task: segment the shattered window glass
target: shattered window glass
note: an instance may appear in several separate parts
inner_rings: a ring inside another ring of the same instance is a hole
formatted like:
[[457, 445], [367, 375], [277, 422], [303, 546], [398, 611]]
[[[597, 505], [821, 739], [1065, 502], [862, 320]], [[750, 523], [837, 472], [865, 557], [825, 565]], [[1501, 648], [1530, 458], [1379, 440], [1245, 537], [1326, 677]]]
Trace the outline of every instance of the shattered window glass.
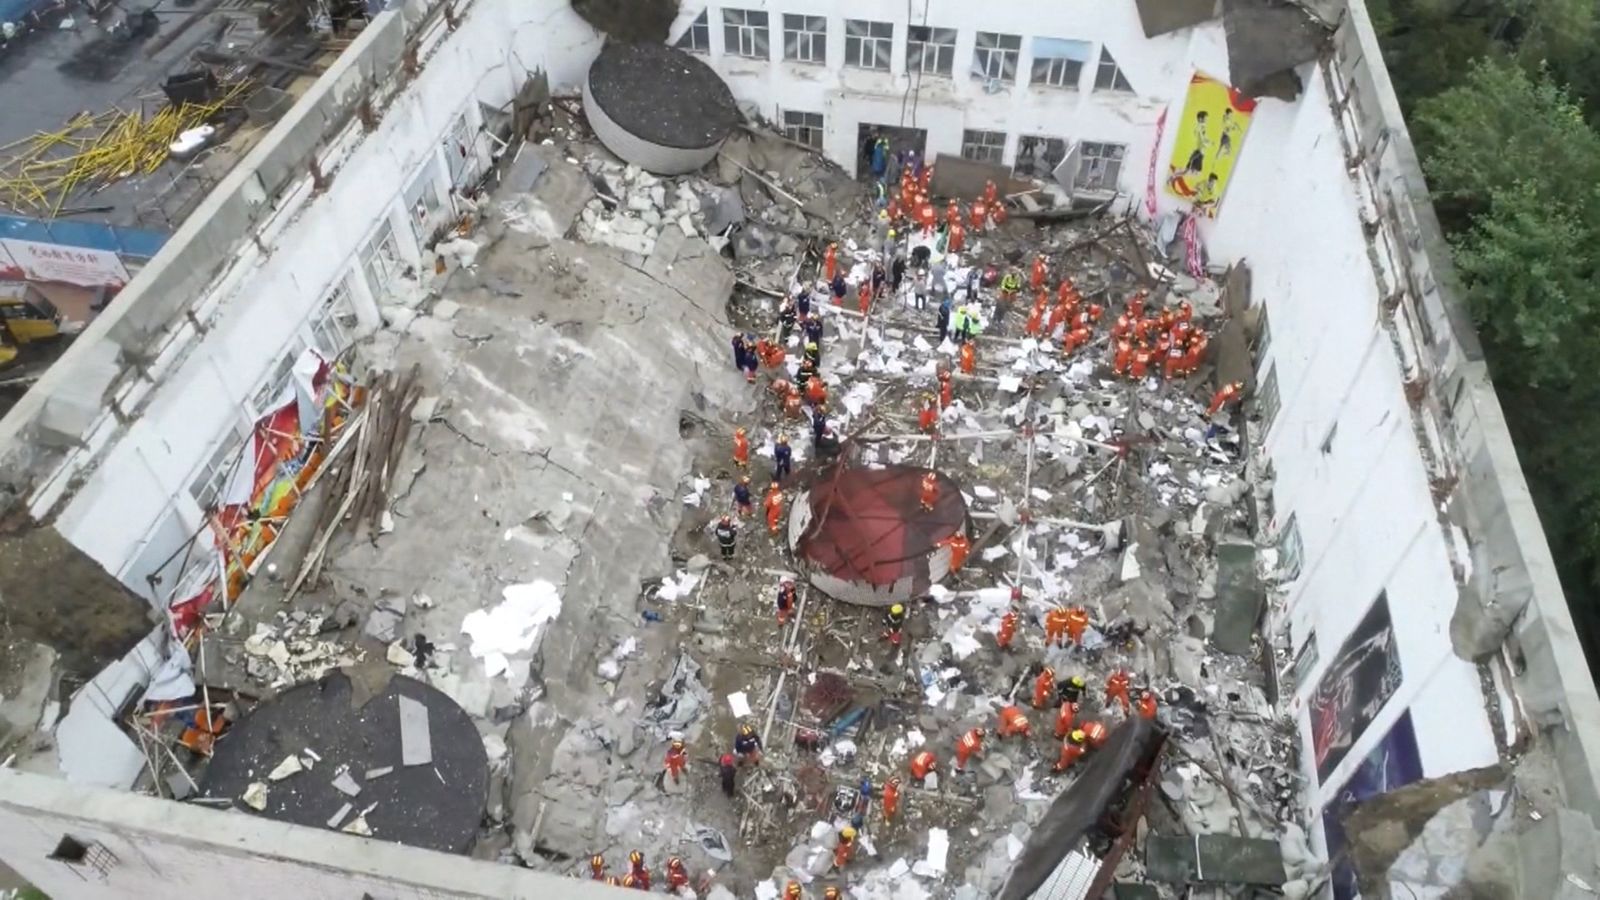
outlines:
[[1279, 556], [1278, 563], [1285, 579], [1292, 581], [1300, 575], [1303, 559], [1303, 547], [1295, 515], [1291, 513], [1283, 528], [1279, 532], [1277, 546]]
[[764, 59], [769, 58], [769, 47], [768, 14], [763, 11], [732, 9], [723, 9], [725, 53], [750, 58]]
[[826, 48], [827, 26], [825, 17], [784, 14], [785, 60], [818, 64], [826, 64]]
[[1012, 170], [1017, 176], [1047, 179], [1066, 156], [1066, 143], [1064, 139], [1039, 136], [1022, 136], [1019, 141], [1018, 153]]
[[1020, 52], [1021, 38], [1017, 35], [983, 32], [979, 32], [976, 37], [973, 67], [973, 75], [978, 78], [1006, 83], [1014, 83]]
[[966, 130], [963, 134], [962, 158], [989, 163], [1001, 163], [1003, 159], [1006, 137], [1005, 133], [974, 130]]
[[846, 20], [846, 64], [853, 67], [889, 72], [891, 65], [893, 23], [858, 20]]
[[957, 33], [955, 29], [936, 28], [925, 26], [912, 26], [908, 28], [907, 49], [907, 72], [919, 71], [923, 74], [949, 76], [953, 74], [953, 63]]
[[1263, 423], [1263, 432], [1270, 430], [1278, 412], [1280, 401], [1275, 367], [1273, 367], [1262, 382], [1257, 397], [1257, 406], [1260, 417]]
[[338, 357], [351, 342], [358, 320], [345, 283], [341, 281], [332, 291], [313, 320], [311, 326], [315, 346], [327, 357]]
[[1117, 190], [1123, 161], [1126, 151], [1126, 145], [1085, 141], [1080, 146], [1080, 162], [1074, 185], [1077, 190], [1113, 192]]
[[691, 52], [708, 53], [710, 49], [708, 11], [703, 10], [677, 42], [676, 46], [680, 49]]
[[1121, 72], [1118, 65], [1107, 48], [1102, 47], [1101, 55], [1099, 61], [1095, 86], [1097, 90], [1106, 90], [1126, 92], [1132, 92], [1133, 88]]
[[823, 142], [824, 116], [818, 113], [795, 111], [784, 111], [784, 133], [788, 138], [820, 150]]

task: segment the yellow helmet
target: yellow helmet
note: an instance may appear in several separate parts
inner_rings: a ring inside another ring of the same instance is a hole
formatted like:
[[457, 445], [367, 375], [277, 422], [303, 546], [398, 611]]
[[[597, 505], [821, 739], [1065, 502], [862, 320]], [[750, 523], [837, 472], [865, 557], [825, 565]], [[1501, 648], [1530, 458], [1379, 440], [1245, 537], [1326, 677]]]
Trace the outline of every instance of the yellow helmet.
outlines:
[[1070, 733], [1069, 738], [1072, 743], [1079, 744], [1085, 743], [1086, 735], [1084, 731], [1080, 729], [1075, 729]]
[[856, 831], [854, 827], [847, 825], [841, 830], [841, 837], [845, 840], [853, 840], [856, 836]]
[[897, 603], [890, 606], [890, 613], [897, 616], [904, 614], [904, 608], [902, 604]]

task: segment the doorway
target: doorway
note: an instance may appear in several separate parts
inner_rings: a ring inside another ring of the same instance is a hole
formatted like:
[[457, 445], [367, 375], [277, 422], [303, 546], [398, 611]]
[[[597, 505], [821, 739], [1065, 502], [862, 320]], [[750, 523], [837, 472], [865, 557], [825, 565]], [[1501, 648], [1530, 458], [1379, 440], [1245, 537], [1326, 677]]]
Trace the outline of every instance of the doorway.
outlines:
[[899, 179], [899, 161], [904, 154], [915, 153], [919, 159], [925, 158], [927, 135], [926, 129], [903, 127], [864, 122], [858, 125], [857, 155], [855, 161], [857, 177], [864, 180], [872, 177], [869, 163], [871, 142], [881, 136], [889, 140], [889, 155], [887, 175], [891, 183]]

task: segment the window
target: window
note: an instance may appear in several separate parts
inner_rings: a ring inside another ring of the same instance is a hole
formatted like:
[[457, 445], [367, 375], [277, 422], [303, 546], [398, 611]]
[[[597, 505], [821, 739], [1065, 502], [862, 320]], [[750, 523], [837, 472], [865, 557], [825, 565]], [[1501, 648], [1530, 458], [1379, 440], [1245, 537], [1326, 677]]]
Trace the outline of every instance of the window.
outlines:
[[1107, 90], [1129, 92], [1133, 90], [1130, 84], [1120, 71], [1118, 66], [1108, 49], [1102, 46], [1096, 77], [1095, 86], [1097, 90]]
[[1316, 634], [1313, 629], [1307, 636], [1293, 662], [1290, 674], [1296, 687], [1307, 684], [1307, 680], [1319, 660]]
[[820, 64], [826, 64], [826, 48], [827, 28], [826, 17], [785, 14], [783, 18], [784, 22], [784, 37], [785, 59], [798, 62]]
[[822, 114], [796, 111], [784, 111], [784, 135], [795, 141], [820, 150], [823, 143], [824, 118]]
[[846, 65], [870, 70], [889, 71], [891, 66], [893, 23], [858, 20], [846, 20]]
[[277, 403], [286, 388], [290, 386], [294, 365], [303, 349], [300, 339], [293, 339], [283, 357], [279, 360], [270, 374], [257, 390], [252, 399], [253, 415], [258, 418], [269, 410], [276, 408]]
[[240, 464], [247, 432], [242, 422], [236, 421], [231, 429], [224, 434], [208, 461], [190, 481], [189, 492], [202, 512], [210, 512]]
[[770, 58], [768, 20], [768, 14], [763, 11], [732, 9], [723, 9], [725, 52], [737, 56], [760, 59]]
[[1257, 406], [1258, 412], [1263, 422], [1263, 432], [1271, 429], [1279, 408], [1280, 402], [1275, 366], [1269, 370], [1266, 377], [1261, 383], [1257, 398]]
[[431, 159], [423, 164], [405, 194], [405, 200], [413, 231], [419, 245], [425, 245], [436, 229], [443, 224], [444, 206], [436, 176], [437, 172], [436, 162]]
[[694, 20], [675, 45], [680, 49], [690, 52], [701, 53], [710, 53], [708, 11], [702, 10], [698, 17]]
[[1288, 582], [1298, 577], [1301, 571], [1303, 556], [1303, 548], [1295, 515], [1292, 512], [1278, 535], [1277, 544], [1279, 568]]
[[1021, 36], [986, 32], [977, 32], [972, 73], [979, 78], [1014, 84], [1020, 51]]
[[1271, 341], [1270, 324], [1267, 310], [1263, 307], [1259, 320], [1259, 328], [1254, 343], [1253, 349], [1255, 357], [1255, 368], [1259, 369], [1262, 363], [1267, 360], [1267, 354]]
[[345, 282], [341, 281], [332, 291], [310, 324], [315, 347], [329, 359], [336, 358], [346, 350], [353, 341], [358, 325], [358, 319]]
[[952, 76], [953, 64], [957, 33], [955, 29], [934, 28], [926, 26], [912, 26], [908, 29], [907, 48], [907, 71], [931, 75]]
[[1066, 143], [1063, 139], [1038, 136], [1022, 136], [1019, 141], [1019, 147], [1013, 170], [1018, 177], [1049, 178], [1055, 169], [1062, 161], [1066, 154]]
[[1086, 42], [1048, 38], [1034, 38], [1032, 42], [1033, 58], [1030, 79], [1030, 84], [1074, 90], [1078, 89], [1084, 65], [1091, 57], [1092, 45]]
[[105, 881], [110, 869], [120, 861], [99, 841], [80, 841], [70, 836], [63, 836], [52, 852], [47, 855], [47, 859], [63, 864], [80, 877], [87, 880], [91, 871], [98, 880]]
[[1080, 146], [1080, 160], [1074, 186], [1076, 190], [1115, 192], [1118, 188], [1121, 167], [1126, 150], [1125, 145], [1093, 142], [1083, 142]]
[[392, 222], [386, 221], [361, 252], [361, 265], [370, 290], [379, 302], [386, 300], [400, 280], [405, 267], [401, 259], [392, 226]]
[[998, 164], [1002, 161], [1006, 139], [1005, 133], [987, 131], [965, 130], [963, 136], [962, 157], [969, 160]]
[[476, 150], [476, 133], [470, 117], [470, 110], [465, 110], [452, 125], [443, 142], [448, 162], [451, 188], [461, 188], [476, 181], [478, 173], [478, 160]]

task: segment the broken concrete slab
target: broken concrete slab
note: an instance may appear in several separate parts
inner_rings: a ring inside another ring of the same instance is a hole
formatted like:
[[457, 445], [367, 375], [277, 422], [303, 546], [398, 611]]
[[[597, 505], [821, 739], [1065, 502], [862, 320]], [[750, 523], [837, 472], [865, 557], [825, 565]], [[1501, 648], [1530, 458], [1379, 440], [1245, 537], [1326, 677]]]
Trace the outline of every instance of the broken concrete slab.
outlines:
[[409, 697], [401, 696], [397, 698], [399, 710], [401, 743], [401, 761], [404, 766], [425, 765], [432, 763], [431, 735], [427, 708], [421, 703]]
[[1234, 541], [1219, 544], [1217, 548], [1218, 577], [1217, 582], [1216, 617], [1211, 634], [1211, 643], [1224, 652], [1240, 656], [1252, 655], [1258, 626], [1265, 604], [1265, 593], [1257, 580], [1255, 564], [1256, 548], [1251, 542]]

